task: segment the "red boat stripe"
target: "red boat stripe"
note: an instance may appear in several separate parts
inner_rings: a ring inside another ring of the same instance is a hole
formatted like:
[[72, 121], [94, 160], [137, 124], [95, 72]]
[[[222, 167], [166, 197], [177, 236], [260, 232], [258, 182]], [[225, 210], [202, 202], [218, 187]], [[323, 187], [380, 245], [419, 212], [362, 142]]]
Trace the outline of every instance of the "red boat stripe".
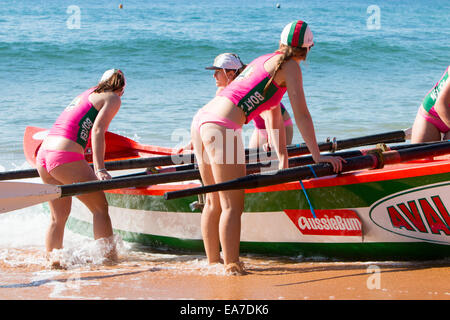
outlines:
[[[447, 156], [445, 161], [439, 161], [430, 164], [425, 160], [390, 166], [386, 168], [377, 170], [367, 170], [356, 173], [348, 173], [337, 176], [324, 177], [310, 180], [303, 180], [304, 189], [339, 186], [353, 184], [374, 182], [379, 181], [400, 179], [421, 176], [446, 173], [450, 171], [450, 163]], [[162, 196], [166, 192], [201, 186], [195, 182], [191, 184], [175, 185], [157, 185], [146, 188], [112, 190], [106, 192], [121, 194]], [[246, 193], [268, 192], [297, 190], [301, 189], [297, 181], [293, 182], [287, 183], [277, 185], [246, 190]]]

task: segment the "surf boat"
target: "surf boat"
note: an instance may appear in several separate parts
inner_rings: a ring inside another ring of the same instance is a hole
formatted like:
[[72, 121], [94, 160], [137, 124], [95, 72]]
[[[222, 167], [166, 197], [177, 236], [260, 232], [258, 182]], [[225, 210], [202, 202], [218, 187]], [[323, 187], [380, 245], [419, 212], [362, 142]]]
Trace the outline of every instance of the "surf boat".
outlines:
[[[299, 174], [288, 179], [274, 180], [270, 183], [256, 184], [247, 184], [243, 182], [235, 188], [245, 188], [245, 208], [243, 213], [240, 249], [242, 253], [346, 260], [384, 260], [439, 259], [450, 257], [450, 150], [449, 141], [425, 145], [427, 152], [418, 154], [416, 150], [424, 145], [383, 145], [384, 151], [377, 148], [348, 151], [362, 155], [358, 159], [369, 155], [380, 161], [380, 155], [391, 152], [401, 153], [402, 157], [396, 156], [394, 161], [384, 159], [386, 163], [368, 166], [362, 169], [351, 169], [339, 174], [320, 174], [321, 167], [317, 165], [304, 165], [291, 169], [309, 171], [309, 175]], [[110, 214], [115, 234], [120, 234], [124, 240], [162, 249], [193, 252], [204, 252], [200, 224], [203, 194], [198, 174], [187, 175], [175, 182], [170, 178], [164, 180], [164, 175], [174, 175], [196, 170], [180, 170], [181, 164], [167, 167], [156, 167], [159, 173], [148, 174], [149, 170], [144, 173], [145, 179], [161, 176], [155, 183], [136, 182], [143, 176], [119, 178], [133, 181], [104, 188], [110, 207]], [[107, 165], [114, 163], [152, 160], [170, 157], [174, 153], [174, 149], [140, 144], [122, 136], [108, 133], [106, 137], [107, 148], [106, 153]], [[72, 211], [67, 223], [69, 230], [92, 237], [92, 216], [80, 201], [74, 201]], [[24, 150], [27, 161], [34, 167], [37, 152], [45, 129], [27, 126], [24, 137]], [[66, 195], [77, 195], [75, 190]], [[375, 145], [370, 139], [366, 145]], [[185, 195], [171, 197], [180, 192]], [[199, 191], [189, 194], [189, 190]]]

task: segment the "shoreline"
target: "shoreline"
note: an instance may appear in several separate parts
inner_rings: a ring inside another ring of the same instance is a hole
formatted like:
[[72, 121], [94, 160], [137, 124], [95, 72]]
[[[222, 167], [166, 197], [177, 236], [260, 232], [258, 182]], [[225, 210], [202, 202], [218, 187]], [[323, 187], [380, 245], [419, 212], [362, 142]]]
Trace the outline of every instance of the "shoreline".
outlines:
[[0, 300], [7, 300], [219, 300], [271, 300], [275, 301], [298, 300], [450, 300], [450, 260], [425, 261], [347, 262], [301, 262], [269, 259], [265, 257], [242, 257], [248, 274], [240, 276], [225, 275], [220, 267], [207, 265], [203, 258], [182, 256], [166, 258], [162, 255], [148, 259], [132, 254], [126, 257], [121, 257], [118, 263], [111, 265], [95, 265], [87, 264], [64, 270], [51, 270], [40, 264], [0, 262]]

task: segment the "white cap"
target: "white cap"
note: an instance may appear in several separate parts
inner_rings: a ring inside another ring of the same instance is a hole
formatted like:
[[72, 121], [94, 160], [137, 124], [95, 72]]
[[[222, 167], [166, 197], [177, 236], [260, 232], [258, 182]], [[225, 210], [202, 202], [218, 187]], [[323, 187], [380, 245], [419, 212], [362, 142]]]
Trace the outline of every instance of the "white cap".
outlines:
[[[122, 73], [123, 72], [119, 69], [110, 69], [106, 71], [105, 71], [102, 76], [100, 80], [100, 82], [102, 82], [106, 81], [110, 79], [114, 73], [118, 72]], [[124, 76], [124, 88], [126, 85], [126, 80]]]
[[238, 55], [237, 55], [233, 53], [222, 53], [216, 57], [212, 66], [204, 68], [210, 70], [220, 69], [224, 69], [237, 70], [244, 66], [243, 65], [243, 64]]
[[109, 80], [114, 73], [115, 73], [117, 69], [108, 69], [110, 70], [105, 71], [100, 80], [100, 82], [103, 82]]

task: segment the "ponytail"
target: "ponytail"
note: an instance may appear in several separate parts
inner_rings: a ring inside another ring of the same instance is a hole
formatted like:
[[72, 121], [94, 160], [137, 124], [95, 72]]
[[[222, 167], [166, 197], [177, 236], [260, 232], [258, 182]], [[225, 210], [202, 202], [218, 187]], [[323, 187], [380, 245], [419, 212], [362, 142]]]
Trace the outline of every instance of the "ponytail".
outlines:
[[120, 90], [125, 87], [125, 78], [123, 72], [119, 70], [116, 70], [107, 80], [101, 81], [99, 82], [96, 89], [93, 91], [96, 93], [100, 93], [108, 91], [113, 91]]
[[309, 49], [305, 48], [293, 47], [282, 44], [280, 44], [280, 47], [278, 51], [282, 54], [281, 59], [280, 59], [278, 64], [275, 69], [273, 75], [268, 82], [264, 88], [263, 92], [263, 96], [265, 96], [267, 92], [267, 91], [274, 79], [276, 74], [283, 64], [285, 62], [289, 60], [293, 57], [299, 57], [304, 59], [305, 61], [308, 50]]

